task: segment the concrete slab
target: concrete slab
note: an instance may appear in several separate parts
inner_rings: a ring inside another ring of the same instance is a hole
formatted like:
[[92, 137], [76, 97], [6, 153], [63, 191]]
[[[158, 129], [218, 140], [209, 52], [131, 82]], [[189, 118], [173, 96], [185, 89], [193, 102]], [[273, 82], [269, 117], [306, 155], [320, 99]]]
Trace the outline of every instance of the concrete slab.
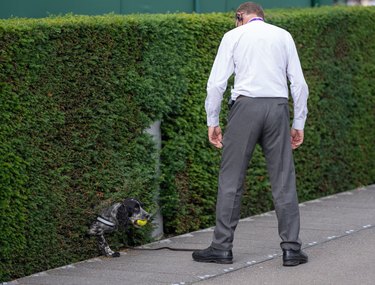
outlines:
[[[370, 186], [300, 204], [301, 218], [301, 237], [303, 245], [310, 257], [310, 262], [295, 269], [281, 267], [281, 252], [279, 246], [280, 241], [277, 230], [277, 221], [274, 211], [246, 218], [241, 220], [236, 231], [233, 251], [234, 255], [234, 264], [226, 265], [199, 263], [192, 261], [191, 252], [170, 251], [166, 250], [154, 251], [124, 250], [120, 258], [96, 258], [36, 274], [6, 283], [11, 285], [34, 284], [64, 285], [129, 284], [155, 285], [162, 284], [193, 284], [199, 282], [203, 284], [249, 284], [249, 280], [255, 284], [373, 284], [375, 277], [369, 267], [374, 265], [375, 257], [375, 241], [373, 237], [375, 224], [375, 184]], [[154, 248], [166, 246], [177, 248], [205, 248], [211, 243], [213, 227], [148, 244], [143, 247]], [[291, 278], [289, 282], [283, 283], [284, 278]], [[354, 274], [362, 277], [355, 278]], [[365, 283], [370, 281], [369, 276], [373, 283]]]
[[308, 254], [310, 259], [308, 263], [297, 267], [288, 268], [281, 265], [281, 258], [276, 258], [272, 260], [213, 278], [200, 282], [199, 285], [226, 285], [230, 284], [243, 285], [248, 285], [250, 279], [252, 284], [259, 284], [318, 285], [322, 284], [329, 285], [350, 285], [354, 284], [369, 285], [374, 284], [375, 276], [374, 266], [375, 260], [375, 226], [338, 239], [306, 249], [305, 252]]

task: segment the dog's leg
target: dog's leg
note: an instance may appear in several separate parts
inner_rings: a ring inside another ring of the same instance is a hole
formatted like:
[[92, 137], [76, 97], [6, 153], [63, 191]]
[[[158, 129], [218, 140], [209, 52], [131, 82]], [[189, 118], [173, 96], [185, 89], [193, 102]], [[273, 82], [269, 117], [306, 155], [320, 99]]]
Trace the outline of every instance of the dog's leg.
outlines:
[[121, 253], [112, 251], [104, 237], [104, 235], [97, 235], [97, 239], [99, 248], [102, 254], [108, 257], [119, 257]]

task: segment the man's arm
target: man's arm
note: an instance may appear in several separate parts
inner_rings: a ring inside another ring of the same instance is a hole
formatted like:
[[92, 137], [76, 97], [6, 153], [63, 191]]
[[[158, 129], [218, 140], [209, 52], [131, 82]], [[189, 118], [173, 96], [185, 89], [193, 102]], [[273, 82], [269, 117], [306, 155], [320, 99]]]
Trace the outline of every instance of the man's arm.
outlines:
[[291, 84], [290, 85], [291, 94], [293, 99], [294, 107], [294, 114], [293, 125], [291, 131], [291, 141], [292, 149], [296, 149], [303, 143], [304, 137], [304, 127], [307, 116], [308, 111], [307, 106], [308, 92], [308, 87], [304, 78], [303, 73], [297, 51], [295, 44], [291, 35], [289, 33], [289, 41], [288, 45], [289, 49], [287, 71], [287, 76]]
[[288, 55], [287, 76], [290, 82], [290, 89], [293, 100], [294, 106], [294, 111], [293, 128], [297, 130], [303, 130], [307, 116], [308, 111], [307, 106], [308, 92], [308, 87], [304, 78], [303, 73], [297, 51], [295, 44], [291, 35], [289, 34], [288, 45]]
[[207, 96], [205, 102], [205, 108], [207, 115], [207, 125], [213, 127], [219, 126], [219, 116], [221, 109], [221, 103], [223, 98], [223, 94], [225, 91], [227, 86], [227, 82], [229, 78], [234, 72], [234, 63], [232, 53], [232, 43], [227, 34], [223, 38], [220, 44], [209, 78], [207, 85]]

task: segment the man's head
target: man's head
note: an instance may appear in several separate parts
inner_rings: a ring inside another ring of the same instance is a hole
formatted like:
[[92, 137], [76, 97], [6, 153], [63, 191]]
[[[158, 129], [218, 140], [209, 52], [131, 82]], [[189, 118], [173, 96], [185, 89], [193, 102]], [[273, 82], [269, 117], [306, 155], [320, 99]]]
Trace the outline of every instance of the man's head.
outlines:
[[251, 18], [256, 17], [260, 17], [264, 19], [264, 13], [263, 8], [259, 5], [253, 2], [245, 2], [238, 7], [236, 11], [236, 26], [240, 26], [247, 23]]

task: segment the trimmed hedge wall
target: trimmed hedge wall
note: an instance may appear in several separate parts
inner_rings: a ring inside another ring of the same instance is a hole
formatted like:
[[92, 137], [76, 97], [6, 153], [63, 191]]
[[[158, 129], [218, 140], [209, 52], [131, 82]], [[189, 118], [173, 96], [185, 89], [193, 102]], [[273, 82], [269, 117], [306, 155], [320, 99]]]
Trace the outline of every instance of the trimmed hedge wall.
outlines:
[[[222, 35], [234, 26], [232, 14], [216, 14], [200, 15], [172, 14], [168, 15], [107, 16], [99, 17], [67, 16], [38, 20], [16, 19], [0, 21], [0, 233], [0, 281], [7, 280], [91, 257], [96, 255], [95, 239], [86, 237], [87, 227], [100, 208], [128, 196], [140, 197], [149, 211], [155, 210], [155, 199], [159, 184], [166, 234], [177, 234], [213, 225], [220, 152], [208, 145], [204, 110], [205, 88], [210, 69]], [[374, 8], [336, 8], [266, 11], [268, 21], [289, 30], [295, 39], [310, 90], [309, 111], [304, 144], [295, 154], [300, 200], [307, 200], [375, 182], [374, 152], [375, 130], [374, 119], [375, 61]], [[242, 216], [273, 209], [264, 160], [258, 148], [249, 170], [243, 202]], [[157, 178], [156, 163], [157, 152], [150, 136], [143, 131], [156, 119], [162, 119], [161, 178]], [[110, 241], [116, 247], [150, 241], [151, 226], [142, 230], [132, 231], [131, 235], [115, 234]], [[225, 113], [221, 124], [225, 126]]]
[[[144, 57], [151, 52], [149, 46], [153, 40], [147, 41], [149, 30], [139, 27], [140, 20], [122, 17], [69, 17], [39, 20], [13, 20], [1, 22], [0, 37], [1, 52], [0, 57], [1, 68], [0, 135], [1, 139], [0, 158], [0, 180], [2, 191], [0, 209], [1, 216], [0, 227], [1, 237], [0, 244], [0, 280], [13, 278], [91, 257], [97, 254], [96, 240], [86, 236], [88, 228], [99, 209], [113, 202], [131, 196], [140, 198], [151, 212], [154, 208], [154, 199], [157, 183], [155, 172], [156, 152], [152, 139], [144, 131], [154, 119], [171, 106], [169, 96], [149, 96], [155, 79], [145, 73], [147, 68]], [[149, 240], [150, 228], [135, 232], [130, 240], [119, 234], [113, 238], [112, 244], [119, 247], [126, 243], [136, 243]]]

